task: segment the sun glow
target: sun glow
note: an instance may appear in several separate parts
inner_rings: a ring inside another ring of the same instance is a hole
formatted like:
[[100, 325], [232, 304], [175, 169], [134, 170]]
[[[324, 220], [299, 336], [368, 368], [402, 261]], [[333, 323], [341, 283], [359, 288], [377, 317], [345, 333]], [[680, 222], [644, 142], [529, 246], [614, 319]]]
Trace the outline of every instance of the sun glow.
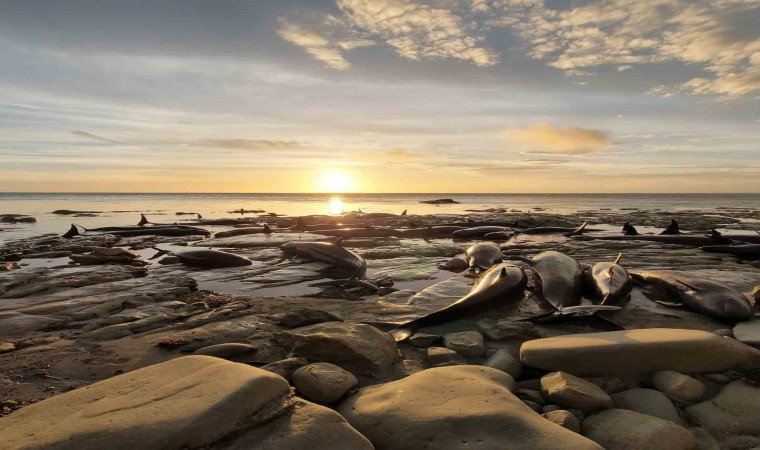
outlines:
[[353, 181], [349, 175], [343, 172], [333, 170], [323, 172], [319, 175], [318, 188], [321, 192], [332, 193], [341, 193], [350, 191], [353, 186]]
[[344, 207], [344, 203], [340, 197], [335, 196], [331, 198], [329, 202], [329, 206], [330, 214], [335, 215], [339, 215], [343, 213]]

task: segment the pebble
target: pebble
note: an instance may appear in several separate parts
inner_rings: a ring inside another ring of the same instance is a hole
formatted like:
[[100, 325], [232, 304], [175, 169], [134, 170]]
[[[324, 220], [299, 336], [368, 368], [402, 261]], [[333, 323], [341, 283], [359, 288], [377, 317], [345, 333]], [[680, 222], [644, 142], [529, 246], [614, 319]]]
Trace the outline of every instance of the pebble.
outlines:
[[702, 397], [708, 389], [705, 385], [693, 377], [673, 371], [660, 371], [653, 374], [651, 380], [655, 388], [677, 401], [688, 403], [694, 402]]
[[309, 363], [307, 359], [299, 357], [292, 357], [294, 358], [289, 358], [278, 361], [263, 366], [260, 368], [279, 375], [292, 383], [292, 377], [294, 372], [300, 368], [305, 366]]
[[484, 355], [486, 350], [482, 333], [475, 331], [466, 331], [464, 332], [448, 333], [443, 336], [444, 346], [449, 349], [455, 351], [465, 357], [480, 357]]
[[409, 342], [412, 346], [423, 348], [428, 347], [432, 345], [441, 339], [440, 335], [425, 333], [416, 333], [409, 338]]
[[576, 433], [580, 433], [580, 423], [574, 414], [568, 411], [564, 410], [554, 410], [549, 412], [542, 414], [542, 416], [551, 421], [567, 429]]
[[316, 403], [326, 405], [334, 403], [344, 396], [349, 390], [358, 384], [357, 378], [349, 372], [335, 365], [328, 363], [314, 363], [297, 369], [293, 374], [293, 383], [297, 390], [303, 397]]
[[687, 429], [668, 421], [633, 411], [621, 409], [608, 409], [585, 419], [581, 424], [582, 434], [596, 442], [607, 450], [696, 450], [698, 446], [697, 440]]
[[613, 405], [611, 397], [595, 384], [570, 374], [563, 372], [556, 372], [545, 375], [541, 379], [541, 390], [545, 397], [557, 404], [563, 406], [580, 409], [585, 412], [589, 412], [604, 409], [611, 408]]
[[11, 343], [4, 342], [0, 343], [0, 354], [11, 352], [16, 350], [16, 347], [14, 343]]
[[527, 322], [520, 322], [501, 320], [496, 320], [487, 318], [478, 321], [476, 324], [477, 329], [489, 340], [497, 341], [511, 339], [520, 340], [525, 341], [542, 337], [534, 324]]
[[521, 375], [523, 368], [519, 361], [519, 359], [512, 355], [512, 353], [505, 349], [498, 349], [495, 353], [488, 358], [482, 365], [500, 370], [510, 374], [513, 378], [517, 378]]
[[454, 351], [446, 348], [438, 347], [429, 347], [427, 350], [427, 356], [428, 362], [431, 367], [438, 367], [454, 365], [464, 365], [468, 363], [461, 355]]

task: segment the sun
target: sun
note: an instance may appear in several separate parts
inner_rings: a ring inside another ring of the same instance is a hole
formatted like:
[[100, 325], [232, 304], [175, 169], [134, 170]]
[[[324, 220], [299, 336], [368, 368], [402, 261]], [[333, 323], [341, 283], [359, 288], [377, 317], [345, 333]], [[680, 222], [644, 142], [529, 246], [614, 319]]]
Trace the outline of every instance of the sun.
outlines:
[[335, 170], [322, 172], [319, 176], [318, 188], [321, 192], [332, 193], [344, 193], [351, 190], [353, 183], [350, 176], [343, 172]]

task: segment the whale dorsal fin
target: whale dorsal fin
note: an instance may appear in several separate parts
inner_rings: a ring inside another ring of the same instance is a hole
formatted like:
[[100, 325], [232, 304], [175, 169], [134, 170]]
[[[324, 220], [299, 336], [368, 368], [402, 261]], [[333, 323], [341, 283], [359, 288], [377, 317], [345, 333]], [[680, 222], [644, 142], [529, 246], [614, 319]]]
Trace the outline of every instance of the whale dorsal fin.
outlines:
[[343, 242], [344, 238], [345, 237], [339, 237], [335, 239], [334, 244], [337, 246], [342, 247]]
[[272, 232], [271, 228], [267, 225], [269, 224], [264, 224], [264, 225], [263, 229], [265, 234], [271, 234]]
[[407, 210], [405, 209], [401, 214], [402, 216], [406, 216], [407, 214]]
[[149, 222], [149, 221], [144, 214], [140, 214], [141, 218], [137, 225], [139, 226], [143, 226], [151, 222]]
[[678, 223], [675, 219], [672, 219], [670, 224], [659, 234], [662, 235], [668, 235], [681, 234], [680, 229]]
[[62, 235], [62, 237], [67, 238], [71, 238], [71, 237], [79, 235], [80, 233], [76, 225], [75, 224], [71, 224], [70, 228], [66, 233]]

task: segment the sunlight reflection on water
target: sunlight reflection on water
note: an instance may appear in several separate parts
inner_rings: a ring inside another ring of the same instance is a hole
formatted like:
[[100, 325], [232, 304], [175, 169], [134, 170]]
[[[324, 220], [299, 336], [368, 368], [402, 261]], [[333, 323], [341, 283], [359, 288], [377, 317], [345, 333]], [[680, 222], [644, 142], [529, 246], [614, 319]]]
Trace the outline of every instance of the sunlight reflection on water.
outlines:
[[343, 214], [342, 213], [344, 209], [344, 202], [339, 196], [335, 196], [329, 199], [329, 208], [330, 214], [335, 215]]

